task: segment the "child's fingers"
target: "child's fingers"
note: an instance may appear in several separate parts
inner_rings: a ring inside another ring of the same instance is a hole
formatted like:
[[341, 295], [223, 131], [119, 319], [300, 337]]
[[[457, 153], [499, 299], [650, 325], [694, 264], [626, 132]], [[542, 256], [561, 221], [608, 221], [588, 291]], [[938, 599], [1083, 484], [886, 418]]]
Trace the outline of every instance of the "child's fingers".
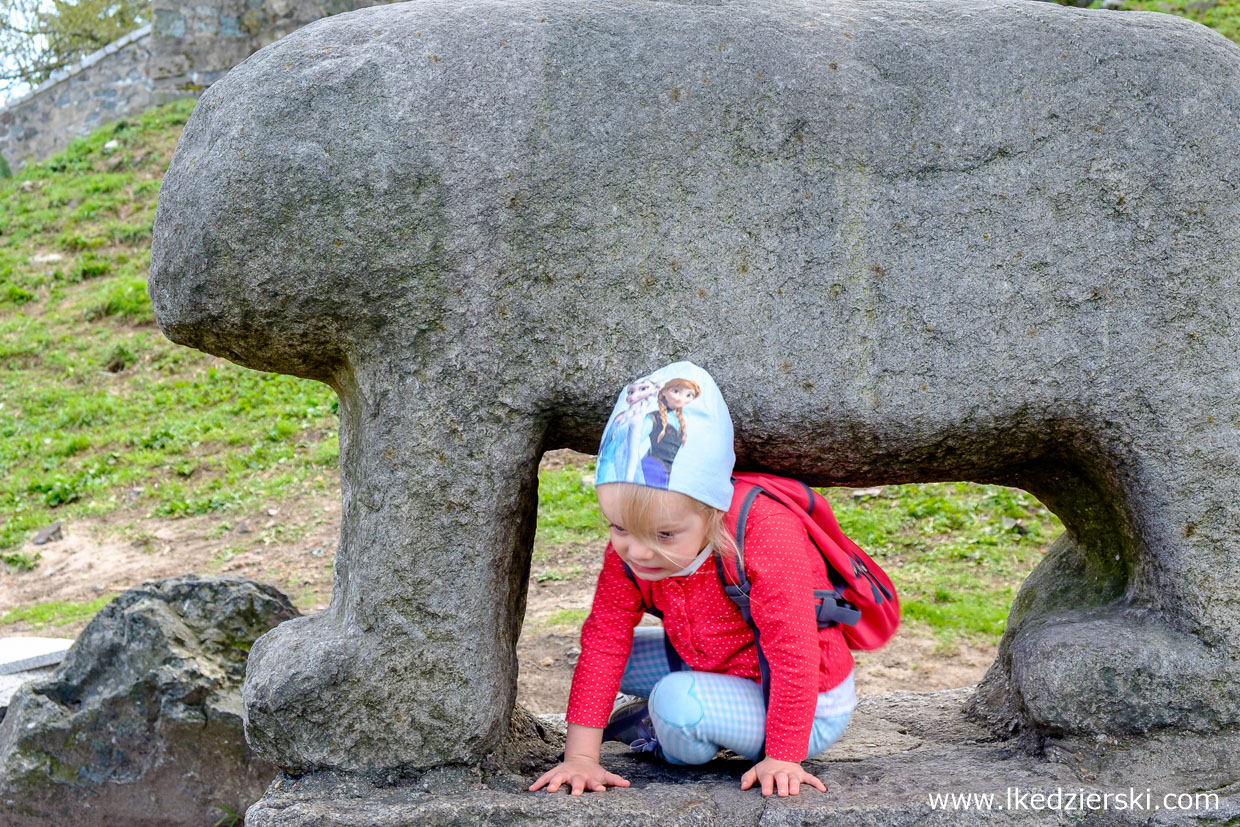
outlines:
[[766, 775], [761, 780], [762, 795], [767, 796], [772, 795], [774, 791], [773, 778], [771, 775]]
[[529, 791], [536, 791], [548, 783], [554, 771], [548, 771], [541, 776], [529, 787]]
[[815, 776], [809, 773], [804, 773], [801, 781], [814, 787], [824, 794], [827, 790], [825, 783]]
[[744, 773], [741, 780], [741, 790], [748, 790], [755, 782], [757, 778], [756, 770], [751, 768], [751, 769]]
[[776, 785], [779, 796], [784, 797], [788, 796], [789, 792], [789, 778], [787, 772], [780, 772], [776, 773]]
[[799, 794], [800, 789], [799, 779], [794, 776], [788, 779], [788, 794], [794, 796]]
[[573, 777], [572, 780], [571, 795], [576, 796], [580, 796], [584, 792], [586, 780], [583, 776], [578, 775]]
[[626, 787], [630, 786], [629, 781], [613, 773], [607, 772], [604, 776], [604, 784], [613, 786]]

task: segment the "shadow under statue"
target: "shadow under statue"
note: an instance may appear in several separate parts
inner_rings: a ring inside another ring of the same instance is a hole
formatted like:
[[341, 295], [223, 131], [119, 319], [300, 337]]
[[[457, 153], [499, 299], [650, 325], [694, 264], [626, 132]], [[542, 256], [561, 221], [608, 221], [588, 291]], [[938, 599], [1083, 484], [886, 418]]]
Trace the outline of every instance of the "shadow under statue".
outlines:
[[629, 4], [604, 0], [418, 0], [320, 20], [258, 52], [202, 95], [162, 186], [155, 228], [149, 294], [167, 337], [249, 367], [321, 380], [339, 393], [343, 524], [329, 609], [282, 623], [253, 646], [244, 689], [246, 733], [257, 752], [289, 771], [396, 772], [482, 760], [509, 729], [536, 511], [537, 461], [550, 448], [594, 451], [617, 388], [627, 379], [676, 359], [692, 359], [715, 375], [735, 418], [739, 467], [778, 471], [822, 486], [962, 480], [1020, 486], [1044, 501], [1067, 528], [1015, 598], [997, 660], [969, 703], [974, 717], [1001, 734], [1211, 733], [1240, 719], [1240, 554], [1240, 152], [1240, 49], [1203, 27], [1164, 15], [1090, 12], [1046, 4], [981, 0], [734, 0]]

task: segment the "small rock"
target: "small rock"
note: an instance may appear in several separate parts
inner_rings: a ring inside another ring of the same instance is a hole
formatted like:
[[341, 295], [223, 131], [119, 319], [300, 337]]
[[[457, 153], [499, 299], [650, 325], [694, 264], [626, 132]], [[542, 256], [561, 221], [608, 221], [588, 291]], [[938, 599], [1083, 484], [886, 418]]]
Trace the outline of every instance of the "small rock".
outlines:
[[253, 530], [248, 524], [244, 523], [239, 523], [233, 531], [234, 534], [248, 534], [253, 532]]
[[879, 497], [883, 495], [885, 489], [881, 486], [865, 488], [855, 489], [850, 494], [855, 501], [861, 501]]
[[279, 515], [279, 509], [273, 508], [267, 509], [267, 514], [273, 517]]
[[119, 140], [113, 139], [105, 143], [102, 148], [104, 154], [110, 154], [120, 147]]
[[1026, 535], [1029, 531], [1028, 527], [1016, 519], [1004, 517], [1001, 522], [1005, 530], [1013, 531], [1022, 536]]
[[62, 526], [60, 522], [56, 522], [42, 529], [37, 533], [33, 541], [33, 545], [41, 545], [63, 539]]
[[325, 556], [325, 549], [312, 549], [309, 553], [313, 556]]
[[171, 541], [176, 539], [176, 533], [170, 529], [166, 528], [157, 529], [152, 535], [157, 539], [165, 541]]
[[581, 482], [584, 487], [592, 487], [595, 483], [595, 475], [583, 475], [581, 478]]
[[1108, 10], [1124, 10], [1124, 0], [1103, 0], [1101, 8]]
[[49, 253], [45, 254], [36, 255], [33, 260], [35, 263], [42, 264], [46, 264], [57, 263], [63, 260], [63, 255], [56, 253]]
[[540, 661], [540, 665], [544, 667], [550, 667], [555, 663], [555, 659], [551, 657], [545, 657]]

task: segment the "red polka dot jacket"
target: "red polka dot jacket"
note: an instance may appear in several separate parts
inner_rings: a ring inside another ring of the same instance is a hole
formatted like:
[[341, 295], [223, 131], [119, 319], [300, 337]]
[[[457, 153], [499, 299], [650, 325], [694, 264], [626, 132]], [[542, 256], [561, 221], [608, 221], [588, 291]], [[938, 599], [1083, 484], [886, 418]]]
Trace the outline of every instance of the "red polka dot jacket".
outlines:
[[[838, 686], [854, 668], [852, 656], [839, 627], [817, 629], [812, 590], [830, 588], [825, 563], [796, 516], [769, 497], [757, 497], [750, 510], [744, 545], [746, 571], [751, 582], [751, 609], [772, 674], [766, 729], [766, 755], [780, 760], [798, 762], [805, 760], [818, 693]], [[635, 586], [626, 576], [621, 559], [609, 543], [597, 584], [591, 612], [582, 627], [580, 659], [575, 669], [566, 718], [569, 723], [601, 728], [607, 723], [632, 646], [633, 630], [643, 615], [643, 599], [663, 612], [663, 625], [676, 650], [690, 668], [760, 680], [757, 652], [752, 632], [719, 583], [713, 554], [690, 576], [668, 578]], [[739, 500], [734, 500], [727, 517], [727, 526], [734, 532]]]

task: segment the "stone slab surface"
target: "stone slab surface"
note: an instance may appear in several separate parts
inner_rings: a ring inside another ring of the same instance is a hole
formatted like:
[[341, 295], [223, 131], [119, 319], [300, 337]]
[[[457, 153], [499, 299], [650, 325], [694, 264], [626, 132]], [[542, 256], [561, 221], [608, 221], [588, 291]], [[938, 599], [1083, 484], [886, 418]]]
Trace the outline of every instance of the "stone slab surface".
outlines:
[[38, 679], [49, 676], [55, 668], [55, 664], [13, 673], [0, 675], [0, 720], [2, 720], [12, 697], [21, 686], [28, 681]]
[[[525, 790], [541, 770], [487, 776], [476, 770], [444, 767], [415, 776], [363, 780], [356, 776], [327, 773], [278, 778], [246, 815], [249, 827], [295, 827], [330, 824], [339, 827], [403, 827], [407, 825], [686, 825], [937, 825], [1074, 823], [1112, 825], [1223, 824], [1240, 817], [1240, 783], [1228, 753], [1236, 754], [1240, 736], [1231, 734], [1212, 739], [1151, 738], [1132, 741], [1046, 742], [1041, 756], [1027, 753], [1028, 743], [995, 740], [988, 730], [965, 717], [963, 709], [971, 688], [931, 693], [900, 692], [864, 697], [844, 738], [829, 750], [826, 759], [806, 764], [829, 786], [826, 795], [811, 790], [797, 797], [764, 799], [757, 792], [739, 790], [739, 779], [751, 764], [743, 759], [722, 757], [701, 768], [675, 768], [627, 753], [619, 744], [605, 744], [604, 765], [631, 781], [631, 787], [578, 797]], [[1128, 796], [1135, 787], [1139, 807], [1037, 809], [1035, 794], [1071, 796], [1090, 792]], [[1174, 767], [1205, 780], [1218, 795], [1216, 806], [1189, 813], [1160, 808], [1161, 795], [1202, 789]], [[969, 794], [994, 795], [991, 809], [933, 808], [930, 795]], [[1193, 755], [1213, 754], [1209, 773]]]
[[0, 675], [9, 675], [27, 670], [59, 663], [64, 657], [65, 653], [74, 642], [70, 638], [20, 637], [2, 637], [0, 641]]

